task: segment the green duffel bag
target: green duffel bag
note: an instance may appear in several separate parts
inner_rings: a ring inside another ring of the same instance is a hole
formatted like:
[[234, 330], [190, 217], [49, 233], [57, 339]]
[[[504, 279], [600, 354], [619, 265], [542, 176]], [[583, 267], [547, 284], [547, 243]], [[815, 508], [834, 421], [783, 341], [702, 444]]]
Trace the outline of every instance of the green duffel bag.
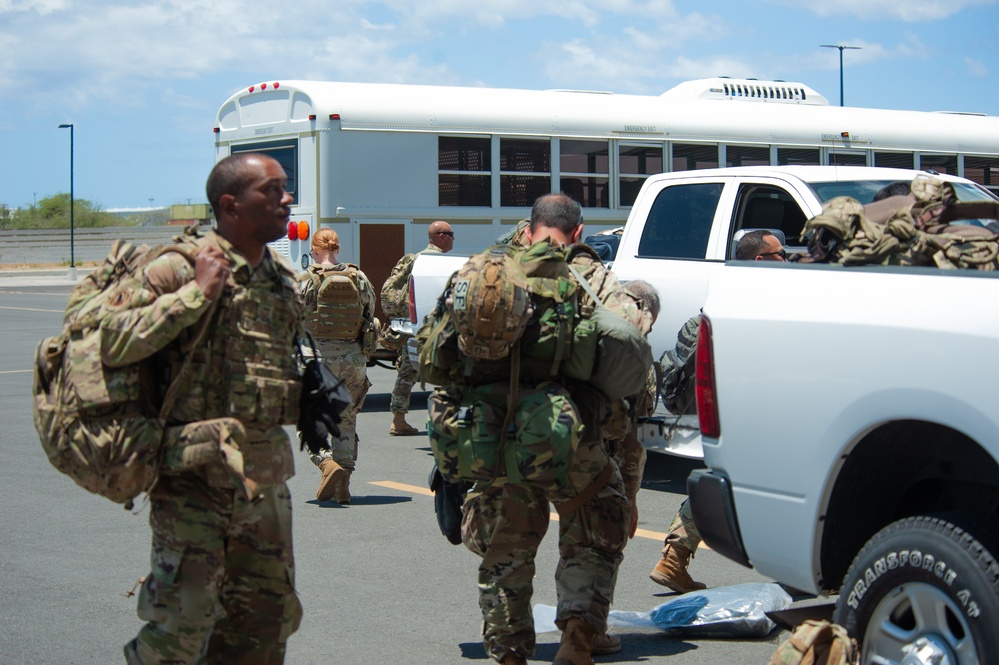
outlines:
[[[545, 382], [534, 388], [518, 391], [516, 406], [508, 419], [506, 405], [511, 392], [508, 383], [496, 383], [458, 391], [452, 388], [436, 390], [429, 400], [429, 430], [432, 450], [443, 476], [452, 482], [463, 480], [490, 482], [502, 478], [514, 483], [527, 483], [539, 487], [556, 489], [565, 485], [572, 458], [581, 438], [582, 428], [580, 415], [568, 392], [557, 383]], [[506, 422], [506, 437], [500, 436]]]

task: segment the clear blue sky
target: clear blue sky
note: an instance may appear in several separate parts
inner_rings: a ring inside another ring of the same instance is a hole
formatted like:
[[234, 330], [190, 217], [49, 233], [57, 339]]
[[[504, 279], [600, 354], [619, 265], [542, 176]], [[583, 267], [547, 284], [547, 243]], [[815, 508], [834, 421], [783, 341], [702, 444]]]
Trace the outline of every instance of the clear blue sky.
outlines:
[[839, 51], [819, 46], [838, 43], [862, 48], [845, 52], [845, 102], [850, 106], [999, 113], [999, 0], [723, 0], [712, 2], [673, 0], [325, 0], [269, 2], [258, 0], [0, 0], [0, 203], [16, 207], [69, 189], [69, 131], [56, 128], [61, 123], [75, 123], [75, 194], [109, 208], [202, 202], [204, 180], [213, 163], [213, 125], [219, 105], [236, 90], [262, 81], [308, 79], [531, 88], [570, 88], [656, 95], [684, 80], [720, 76], [799, 81], [839, 103]]

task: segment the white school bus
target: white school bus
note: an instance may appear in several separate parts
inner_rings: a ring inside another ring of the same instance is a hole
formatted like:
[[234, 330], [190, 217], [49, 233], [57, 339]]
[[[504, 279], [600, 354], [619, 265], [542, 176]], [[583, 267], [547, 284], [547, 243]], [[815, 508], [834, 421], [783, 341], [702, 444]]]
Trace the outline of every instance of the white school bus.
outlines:
[[[802, 83], [719, 78], [685, 82], [657, 96], [562, 90], [529, 90], [308, 81], [266, 81], [238, 91], [221, 105], [214, 129], [216, 160], [241, 151], [262, 151], [275, 157], [285, 168], [294, 198], [293, 221], [306, 223], [310, 235], [323, 225], [335, 229], [340, 237], [342, 259], [361, 265], [377, 289], [401, 255], [427, 246], [427, 225], [439, 218], [455, 228], [455, 254], [479, 252], [528, 213], [537, 196], [562, 190], [582, 204], [587, 233], [622, 225], [644, 180], [654, 173], [729, 166], [814, 164], [888, 166], [930, 170], [962, 176], [999, 192], [999, 117], [967, 113], [888, 110], [832, 106], [827, 99]], [[309, 239], [286, 239], [275, 243], [294, 263], [308, 265]]]

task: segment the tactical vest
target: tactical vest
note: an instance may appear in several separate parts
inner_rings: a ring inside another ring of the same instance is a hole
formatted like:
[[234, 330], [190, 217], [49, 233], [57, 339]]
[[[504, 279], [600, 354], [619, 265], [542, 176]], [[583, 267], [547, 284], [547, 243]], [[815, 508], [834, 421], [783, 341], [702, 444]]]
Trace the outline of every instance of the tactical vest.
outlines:
[[[295, 356], [291, 352], [299, 328], [302, 306], [294, 273], [269, 249], [269, 259], [256, 268], [254, 275], [234, 274], [229, 278], [207, 341], [195, 352], [189, 390], [177, 400], [173, 413], [174, 422], [188, 423], [227, 416], [238, 419], [246, 428], [250, 441], [244, 456], [248, 475], [264, 485], [282, 481], [291, 475], [291, 450], [283, 433], [272, 441], [261, 439], [264, 431], [297, 423], [301, 388]], [[221, 464], [212, 464], [209, 469], [209, 480], [214, 486], [232, 483]], [[169, 352], [175, 372], [183, 355], [175, 345]]]
[[360, 295], [358, 266], [347, 263], [342, 263], [334, 266], [309, 266], [309, 273], [316, 300], [316, 307], [307, 320], [306, 327], [318, 340], [353, 341], [359, 337], [364, 323], [363, 306]]

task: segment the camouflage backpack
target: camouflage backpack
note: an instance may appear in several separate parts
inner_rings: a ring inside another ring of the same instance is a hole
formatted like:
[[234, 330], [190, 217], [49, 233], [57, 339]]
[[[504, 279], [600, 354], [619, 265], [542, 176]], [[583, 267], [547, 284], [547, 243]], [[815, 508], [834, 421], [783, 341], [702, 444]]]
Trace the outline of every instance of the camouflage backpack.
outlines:
[[595, 328], [579, 309], [577, 284], [570, 276], [564, 249], [549, 250], [546, 242], [526, 247], [500, 244], [470, 258], [450, 279], [435, 309], [417, 333], [420, 352], [420, 374], [423, 381], [438, 385], [460, 382], [484, 384], [506, 379], [510, 374], [510, 352], [517, 343], [517, 358], [524, 366], [528, 376], [538, 381], [564, 376], [581, 380], [590, 379], [596, 352]]
[[[508, 356], [514, 343], [518, 344], [517, 361], [532, 383], [563, 378], [589, 382], [611, 398], [631, 396], [643, 388], [646, 372], [619, 372], [610, 368], [652, 364], [651, 350], [644, 334], [631, 323], [606, 309], [573, 262], [582, 253], [599, 262], [592, 249], [580, 244], [568, 249], [541, 242], [523, 248], [500, 244], [472, 258], [449, 281], [435, 311], [418, 332], [421, 376], [425, 382], [440, 385], [461, 381], [484, 384], [510, 377]], [[465, 363], [458, 363], [462, 351]]]
[[850, 638], [845, 628], [827, 621], [810, 619], [797, 626], [788, 639], [781, 643], [768, 662], [768, 665], [856, 665], [859, 661], [859, 652], [856, 640]]
[[910, 197], [894, 197], [865, 206], [850, 197], [843, 196], [832, 199], [825, 204], [822, 213], [807, 221], [802, 235], [808, 239], [808, 254], [799, 260], [804, 263], [837, 263], [843, 265], [892, 265], [989, 270], [999, 269], [999, 235], [986, 228], [952, 223], [962, 220], [983, 218], [994, 219], [999, 215], [999, 201], [959, 201], [952, 183], [921, 175], [912, 181]]
[[661, 390], [663, 403], [670, 412], [676, 415], [696, 414], [696, 378], [695, 355], [700, 319], [698, 315], [688, 320], [678, 333], [675, 348], [666, 350], [658, 362], [663, 379]]
[[[69, 296], [61, 334], [42, 340], [36, 348], [33, 382], [33, 416], [42, 446], [53, 466], [87, 490], [131, 507], [132, 499], [151, 488], [157, 476], [166, 415], [181, 390], [187, 362], [167, 391], [161, 405], [153, 404], [148, 363], [142, 362], [122, 367], [109, 367], [101, 361], [101, 322], [114, 312], [150, 304], [154, 294], [133, 285], [117, 288], [129, 275], [140, 274], [144, 267], [166, 251], [178, 252], [192, 262], [199, 247], [190, 241], [154, 249], [117, 240], [104, 262], [77, 285]], [[212, 315], [204, 315], [195, 336], [195, 345], [202, 338]]]
[[354, 341], [358, 338], [364, 326], [364, 314], [359, 285], [359, 270], [357, 266], [349, 263], [342, 263], [334, 266], [310, 266], [309, 272], [316, 295], [316, 309], [313, 316], [306, 322], [306, 328], [320, 340]]
[[393, 268], [390, 274], [383, 284], [380, 293], [380, 304], [387, 318], [408, 318], [409, 280], [415, 260], [418, 254], [405, 254]]
[[555, 382], [544, 382], [532, 388], [521, 388], [515, 383], [498, 382], [474, 387], [437, 389], [428, 401], [429, 433], [432, 451], [441, 474], [450, 482], [469, 481], [491, 481], [502, 476], [512, 483], [527, 482], [550, 489], [557, 489], [567, 484], [569, 467], [582, 435], [582, 419], [574, 402], [565, 388]]
[[472, 257], [454, 275], [447, 304], [453, 317], [455, 330], [458, 336], [458, 348], [466, 355], [477, 360], [497, 360], [507, 357], [511, 347], [522, 335], [533, 312], [526, 273], [517, 257], [518, 250], [508, 245], [498, 245]]

